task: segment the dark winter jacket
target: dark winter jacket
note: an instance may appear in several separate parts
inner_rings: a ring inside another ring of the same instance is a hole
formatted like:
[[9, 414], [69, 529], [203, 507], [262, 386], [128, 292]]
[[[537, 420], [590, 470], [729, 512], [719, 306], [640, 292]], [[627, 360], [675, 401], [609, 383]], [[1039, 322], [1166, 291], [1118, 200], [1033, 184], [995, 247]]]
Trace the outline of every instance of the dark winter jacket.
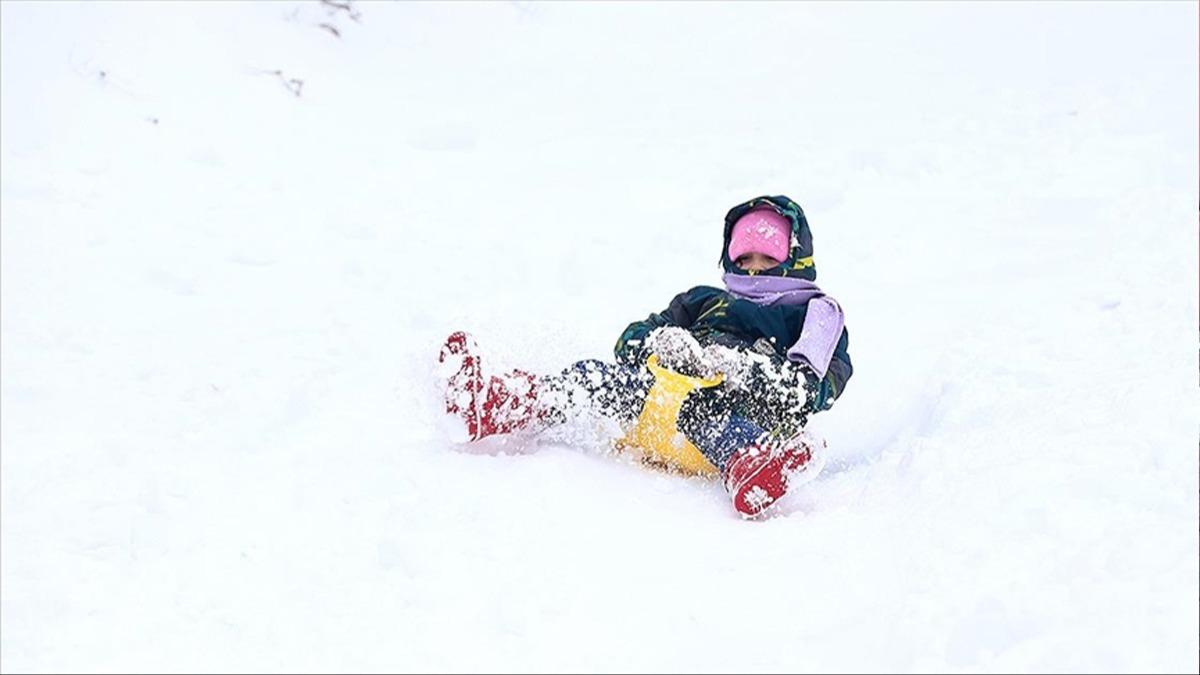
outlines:
[[[778, 359], [786, 360], [786, 352], [799, 338], [807, 310], [806, 305], [785, 305], [761, 306], [749, 300], [739, 299], [718, 288], [699, 286], [677, 295], [663, 312], [651, 314], [647, 319], [630, 324], [622, 334], [614, 349], [618, 359], [625, 362], [642, 362], [646, 355], [643, 350], [644, 340], [654, 329], [665, 326], [678, 326], [689, 330], [702, 345], [719, 344], [733, 348], [752, 349], [760, 338], [764, 338], [774, 349]], [[820, 408], [827, 408], [843, 391], [853, 371], [848, 349], [848, 333], [844, 328], [825, 376], [820, 383]]]

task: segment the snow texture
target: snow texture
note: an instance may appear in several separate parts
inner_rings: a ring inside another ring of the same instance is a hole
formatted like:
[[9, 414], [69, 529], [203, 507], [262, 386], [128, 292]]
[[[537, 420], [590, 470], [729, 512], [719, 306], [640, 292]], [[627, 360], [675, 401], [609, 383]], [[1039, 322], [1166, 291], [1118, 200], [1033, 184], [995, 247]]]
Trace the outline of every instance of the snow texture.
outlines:
[[[354, 3], [358, 15], [318, 2], [0, 2], [0, 357], [3, 366], [0, 471], [0, 664], [5, 672], [219, 671], [1198, 672], [1197, 51], [1197, 3]], [[532, 438], [457, 446], [441, 432], [433, 381], [438, 346], [453, 329], [472, 331], [495, 366], [551, 373], [580, 358], [608, 358], [620, 331], [692, 285], [716, 283], [722, 219], [729, 206], [761, 194], [787, 194], [803, 205], [813, 228], [820, 283], [845, 308], [856, 372], [841, 400], [811, 425], [828, 443], [828, 466], [763, 522], [741, 521], [718, 483], [647, 470], [633, 461]]]

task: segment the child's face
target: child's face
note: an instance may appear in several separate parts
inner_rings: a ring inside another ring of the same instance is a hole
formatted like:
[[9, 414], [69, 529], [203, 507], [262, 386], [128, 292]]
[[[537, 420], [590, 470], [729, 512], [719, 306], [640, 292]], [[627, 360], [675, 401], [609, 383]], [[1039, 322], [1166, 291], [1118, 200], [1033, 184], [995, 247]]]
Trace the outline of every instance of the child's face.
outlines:
[[766, 255], [755, 252], [742, 255], [734, 262], [739, 268], [746, 271], [757, 272], [766, 270], [774, 267], [780, 264], [780, 261]]

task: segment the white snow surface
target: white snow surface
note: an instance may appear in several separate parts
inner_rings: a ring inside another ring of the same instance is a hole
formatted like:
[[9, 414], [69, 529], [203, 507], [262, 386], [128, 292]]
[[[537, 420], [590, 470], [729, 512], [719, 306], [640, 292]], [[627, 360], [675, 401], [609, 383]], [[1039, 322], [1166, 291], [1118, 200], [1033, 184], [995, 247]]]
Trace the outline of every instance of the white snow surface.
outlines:
[[[6, 672], [81, 671], [1198, 672], [1198, 177], [1197, 3], [355, 3], [360, 19], [320, 2], [7, 2], [0, 3], [2, 399], [0, 665]], [[814, 233], [818, 281], [845, 308], [855, 374], [838, 404], [811, 424], [829, 443], [828, 467], [761, 523], [738, 519], [719, 484], [654, 472], [625, 459], [558, 442], [456, 446], [441, 428], [431, 376], [438, 345], [456, 328], [474, 333], [494, 366], [553, 372], [580, 358], [608, 358], [620, 330], [696, 284], [717, 285], [722, 216], [731, 205], [761, 194], [788, 194], [805, 207]]]

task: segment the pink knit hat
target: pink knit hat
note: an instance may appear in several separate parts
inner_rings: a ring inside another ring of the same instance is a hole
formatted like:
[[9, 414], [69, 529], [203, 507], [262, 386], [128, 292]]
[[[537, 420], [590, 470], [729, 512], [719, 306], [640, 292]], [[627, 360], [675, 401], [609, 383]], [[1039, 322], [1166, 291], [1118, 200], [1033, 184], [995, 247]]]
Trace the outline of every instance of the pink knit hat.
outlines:
[[771, 209], [764, 208], [753, 210], [740, 217], [733, 226], [728, 250], [729, 258], [734, 261], [747, 253], [761, 253], [781, 262], [789, 257], [791, 238], [791, 224], [787, 218]]

